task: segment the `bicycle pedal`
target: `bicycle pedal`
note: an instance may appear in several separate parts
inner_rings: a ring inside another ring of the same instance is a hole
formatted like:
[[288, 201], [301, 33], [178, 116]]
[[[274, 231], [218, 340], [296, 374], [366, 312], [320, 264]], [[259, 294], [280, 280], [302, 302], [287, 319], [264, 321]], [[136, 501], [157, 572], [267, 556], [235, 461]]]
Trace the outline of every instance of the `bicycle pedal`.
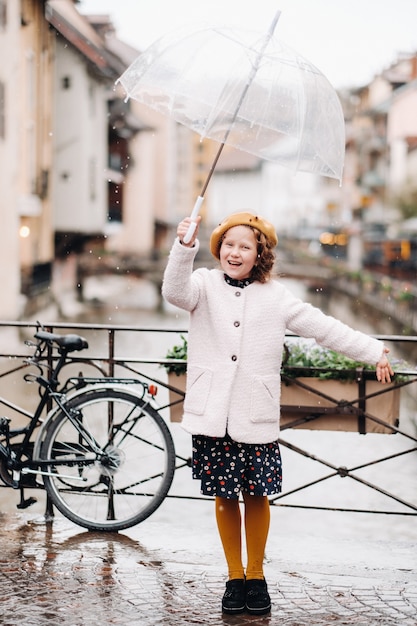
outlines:
[[2, 433], [4, 434], [9, 432], [9, 425], [11, 420], [8, 418], [2, 416], [1, 418], [0, 416], [0, 433]]
[[37, 499], [32, 497], [30, 497], [26, 499], [22, 498], [20, 502], [16, 505], [18, 509], [25, 509], [34, 504], [37, 502]]

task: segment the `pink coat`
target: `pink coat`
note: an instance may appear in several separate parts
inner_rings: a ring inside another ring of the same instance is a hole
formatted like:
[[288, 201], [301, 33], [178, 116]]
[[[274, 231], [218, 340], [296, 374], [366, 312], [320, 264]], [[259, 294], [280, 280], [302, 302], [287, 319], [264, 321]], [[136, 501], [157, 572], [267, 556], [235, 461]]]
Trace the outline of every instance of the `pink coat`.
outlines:
[[198, 241], [193, 249], [185, 247], [175, 240], [164, 275], [162, 290], [164, 298], [173, 305], [190, 312], [188, 344], [187, 386], [182, 426], [190, 433], [222, 438], [226, 432], [236, 441], [250, 443], [266, 443], [276, 440], [279, 434], [281, 366], [286, 330], [307, 338], [314, 338], [320, 345], [337, 351], [353, 359], [374, 364], [381, 358], [384, 346], [381, 342], [349, 327], [297, 298], [276, 279], [264, 284], [255, 282], [242, 289], [227, 284], [220, 269], [199, 269], [193, 272], [193, 262], [198, 250]]

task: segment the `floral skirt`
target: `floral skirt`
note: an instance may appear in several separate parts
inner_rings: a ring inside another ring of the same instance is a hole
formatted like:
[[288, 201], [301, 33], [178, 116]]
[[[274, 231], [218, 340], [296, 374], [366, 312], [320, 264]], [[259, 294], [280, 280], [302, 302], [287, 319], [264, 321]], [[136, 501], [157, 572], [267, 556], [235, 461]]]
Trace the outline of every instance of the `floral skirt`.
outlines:
[[213, 438], [199, 435], [192, 438], [192, 468], [193, 478], [201, 480], [201, 493], [210, 496], [218, 496], [228, 498], [238, 498], [241, 492], [259, 496], [266, 496], [281, 493], [282, 485], [282, 468], [280, 451], [278, 441], [266, 444], [250, 444], [236, 442], [228, 437], [222, 438]]

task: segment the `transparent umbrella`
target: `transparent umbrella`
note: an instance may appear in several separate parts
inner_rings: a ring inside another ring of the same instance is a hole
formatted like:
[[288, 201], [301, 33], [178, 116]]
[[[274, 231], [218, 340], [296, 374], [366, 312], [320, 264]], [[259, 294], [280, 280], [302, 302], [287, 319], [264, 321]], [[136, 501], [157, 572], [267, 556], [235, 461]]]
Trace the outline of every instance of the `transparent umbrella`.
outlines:
[[309, 172], [341, 180], [344, 160], [345, 144], [344, 116], [337, 93], [324, 75], [312, 64], [273, 35], [280, 15], [278, 11], [267, 33], [215, 26], [180, 30], [162, 37], [141, 54], [117, 81], [123, 86], [128, 98], [132, 98], [170, 117], [205, 137], [218, 141], [220, 145], [207, 178], [191, 214], [192, 219], [196, 219], [206, 190], [224, 145], [230, 145], [297, 171]]

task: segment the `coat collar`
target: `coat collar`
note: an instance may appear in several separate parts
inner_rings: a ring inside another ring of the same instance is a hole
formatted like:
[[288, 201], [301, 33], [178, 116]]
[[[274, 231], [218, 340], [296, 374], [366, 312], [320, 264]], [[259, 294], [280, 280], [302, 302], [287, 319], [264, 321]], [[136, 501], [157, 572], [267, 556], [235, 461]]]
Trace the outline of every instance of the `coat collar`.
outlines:
[[242, 288], [242, 289], [249, 285], [253, 282], [253, 278], [247, 278], [243, 280], [234, 279], [230, 277], [225, 273], [224, 274], [224, 278], [227, 284], [228, 284], [234, 287]]

